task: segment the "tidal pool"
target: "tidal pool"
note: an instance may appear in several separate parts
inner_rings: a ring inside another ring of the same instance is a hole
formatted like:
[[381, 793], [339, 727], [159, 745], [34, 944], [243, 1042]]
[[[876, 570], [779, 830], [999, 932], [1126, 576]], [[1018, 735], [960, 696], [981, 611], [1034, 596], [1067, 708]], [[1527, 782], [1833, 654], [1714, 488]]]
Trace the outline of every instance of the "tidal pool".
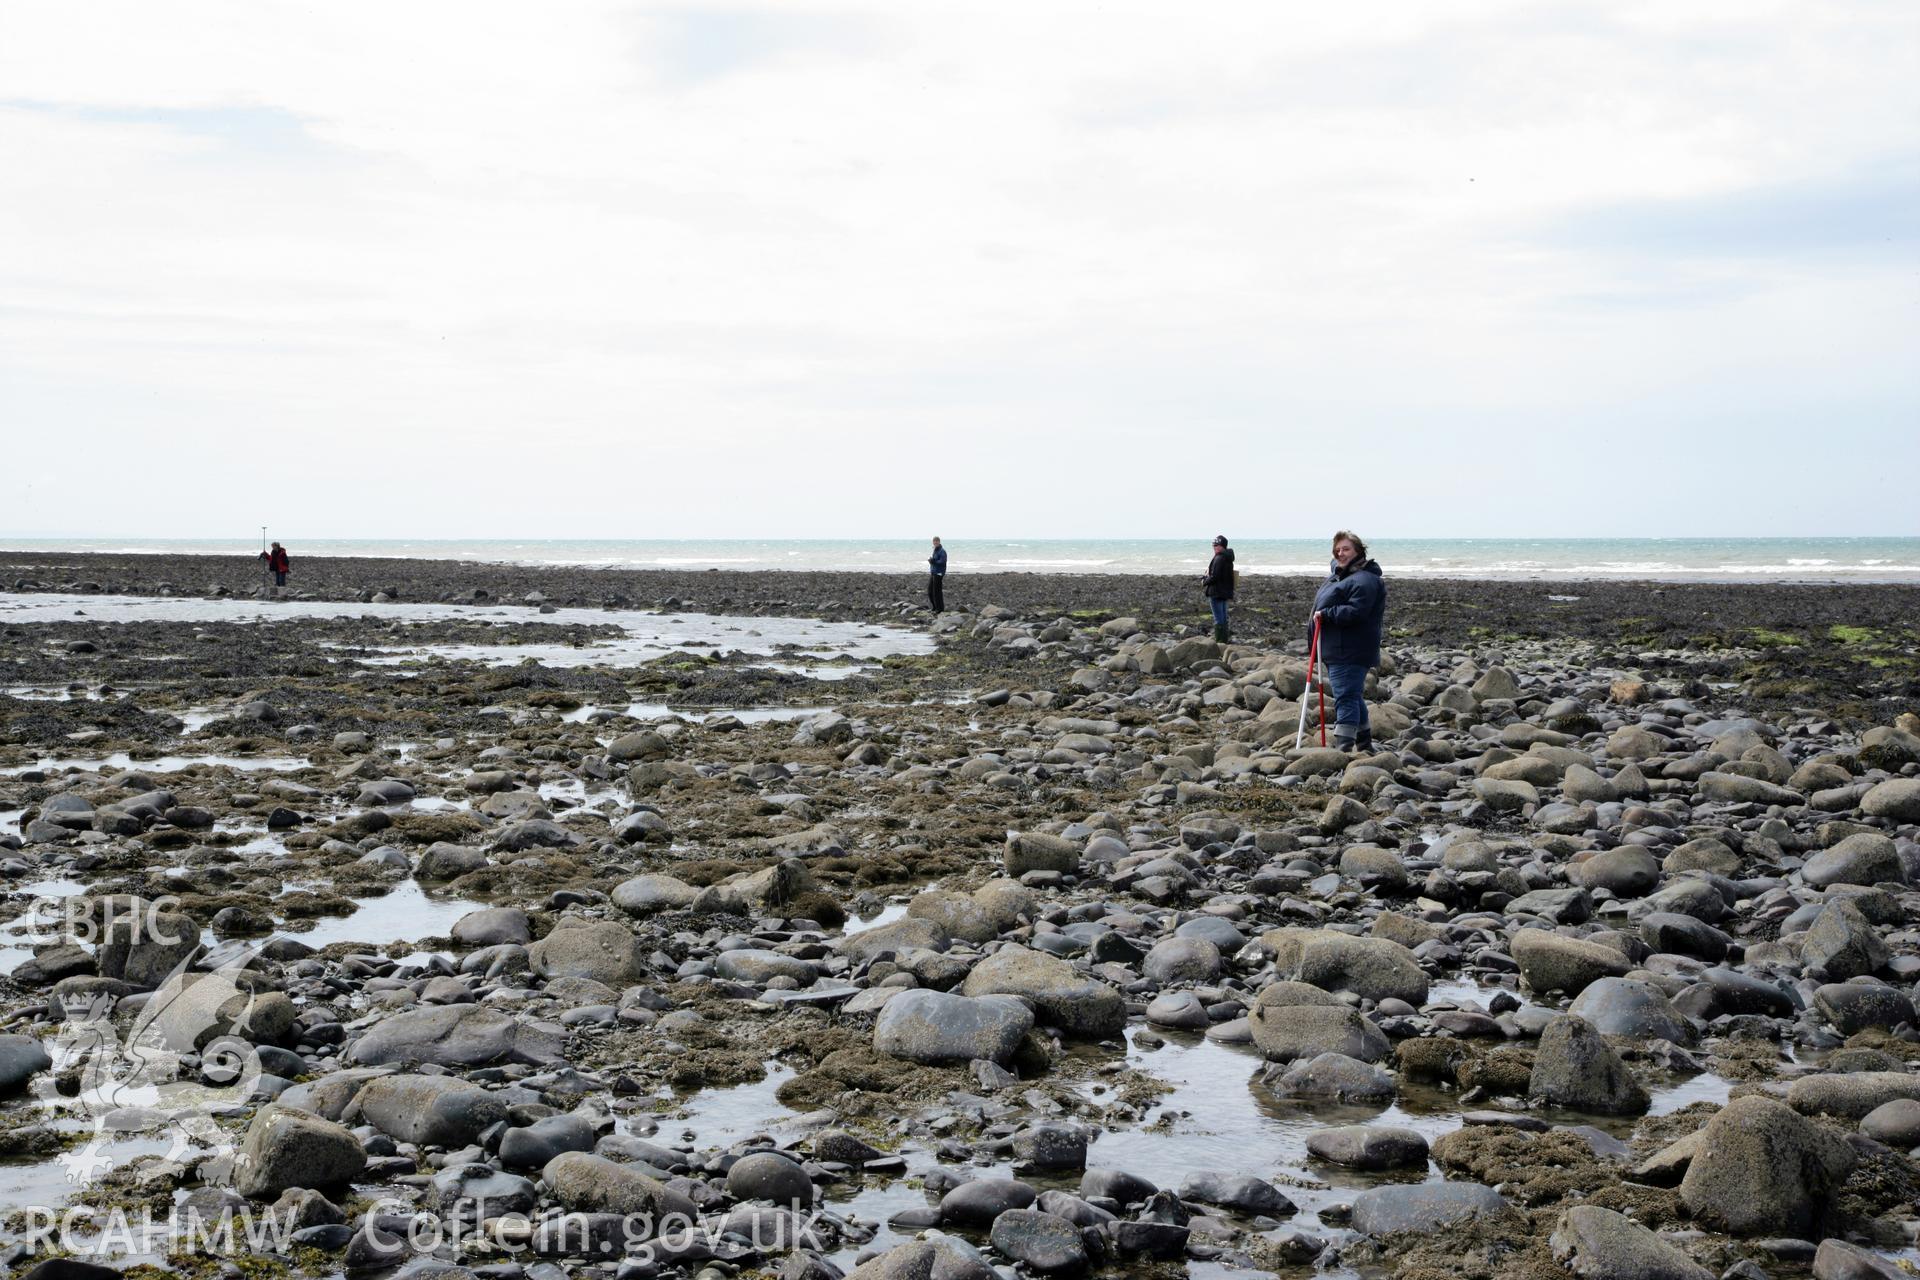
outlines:
[[[804, 719], [832, 709], [824, 707], [676, 707], [662, 703], [633, 702], [617, 713], [636, 720], [653, 721], [680, 718], [698, 723], [722, 716], [731, 716], [747, 724]], [[564, 723], [585, 723], [602, 707], [587, 705], [566, 713], [561, 718]]]
[[348, 916], [321, 917], [310, 932], [286, 931], [288, 936], [317, 949], [338, 942], [352, 942], [381, 947], [395, 942], [447, 936], [455, 922], [465, 915], [491, 905], [481, 901], [431, 896], [415, 880], [404, 881], [384, 896], [359, 900], [360, 906]]
[[[494, 621], [522, 625], [615, 625], [626, 634], [580, 646], [565, 644], [504, 645], [464, 644], [403, 646], [360, 660], [377, 666], [435, 656], [509, 665], [531, 657], [548, 666], [635, 666], [672, 653], [735, 651], [756, 656], [822, 659], [841, 657], [864, 663], [895, 654], [932, 653], [934, 639], [924, 632], [889, 626], [796, 618], [654, 613], [635, 610], [557, 608], [546, 614], [525, 606], [435, 604], [404, 602], [380, 605], [349, 602], [0, 593], [0, 624], [68, 622], [128, 622], [245, 623], [293, 619], [373, 618], [382, 622]], [[832, 679], [855, 671], [850, 667], [809, 668], [816, 678]]]
[[77, 769], [84, 771], [131, 770], [153, 773], [177, 772], [196, 765], [223, 767], [243, 772], [260, 771], [284, 771], [307, 768], [310, 763], [307, 759], [283, 756], [247, 757], [214, 754], [185, 756], [170, 755], [147, 759], [136, 759], [125, 752], [117, 752], [104, 757], [45, 757], [33, 764], [0, 768], [0, 776], [15, 776], [30, 771], [50, 772]]

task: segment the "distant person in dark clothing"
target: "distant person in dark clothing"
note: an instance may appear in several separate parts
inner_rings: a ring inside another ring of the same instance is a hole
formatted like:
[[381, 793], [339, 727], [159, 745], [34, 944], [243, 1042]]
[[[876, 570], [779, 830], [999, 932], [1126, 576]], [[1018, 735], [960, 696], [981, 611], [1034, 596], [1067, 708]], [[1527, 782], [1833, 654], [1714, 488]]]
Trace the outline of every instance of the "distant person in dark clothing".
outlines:
[[290, 570], [290, 564], [288, 553], [278, 541], [273, 541], [270, 551], [261, 552], [261, 559], [265, 561], [268, 569], [273, 575], [276, 589], [284, 587]]
[[943, 590], [944, 578], [947, 569], [948, 557], [939, 537], [935, 535], [932, 539], [932, 552], [928, 559], [930, 571], [928, 583], [928, 594], [932, 612], [936, 614], [944, 612], [944, 597]]
[[1236, 572], [1234, 568], [1235, 554], [1224, 535], [1217, 535], [1212, 544], [1212, 557], [1203, 580], [1203, 590], [1210, 603], [1214, 625], [1214, 637], [1217, 642], [1226, 643], [1230, 640], [1228, 603], [1235, 595]]
[[1316, 595], [1313, 615], [1320, 628], [1320, 651], [1335, 701], [1334, 743], [1342, 749], [1370, 752], [1373, 746], [1364, 689], [1367, 672], [1380, 661], [1386, 591], [1380, 566], [1368, 556], [1366, 544], [1357, 535], [1344, 530], [1333, 536], [1331, 573]]

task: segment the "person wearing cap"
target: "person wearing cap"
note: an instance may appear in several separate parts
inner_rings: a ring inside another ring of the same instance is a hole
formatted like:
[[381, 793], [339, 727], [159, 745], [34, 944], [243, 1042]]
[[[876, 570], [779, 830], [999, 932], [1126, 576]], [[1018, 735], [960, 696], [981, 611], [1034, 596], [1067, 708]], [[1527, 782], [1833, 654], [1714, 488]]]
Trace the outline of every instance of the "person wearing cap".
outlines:
[[1203, 590], [1210, 603], [1214, 624], [1214, 637], [1217, 642], [1227, 643], [1230, 638], [1228, 604], [1234, 595], [1236, 573], [1234, 567], [1235, 554], [1224, 535], [1217, 535], [1212, 544], [1212, 556], [1203, 579]]
[[1386, 594], [1381, 568], [1370, 556], [1362, 538], [1344, 529], [1333, 536], [1330, 573], [1316, 595], [1313, 617], [1320, 630], [1319, 648], [1335, 703], [1334, 742], [1342, 750], [1369, 751], [1373, 748], [1369, 714], [1363, 693], [1368, 670], [1379, 664]]

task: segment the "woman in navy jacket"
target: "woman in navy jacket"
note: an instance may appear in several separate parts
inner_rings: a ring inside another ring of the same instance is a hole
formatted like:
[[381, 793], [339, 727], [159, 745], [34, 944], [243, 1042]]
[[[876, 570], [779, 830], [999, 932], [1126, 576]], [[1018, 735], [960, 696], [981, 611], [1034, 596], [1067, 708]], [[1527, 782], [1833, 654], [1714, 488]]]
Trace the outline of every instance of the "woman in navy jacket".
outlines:
[[1339, 748], [1366, 751], [1372, 748], [1369, 718], [1363, 692], [1367, 671], [1379, 663], [1386, 594], [1380, 566], [1368, 556], [1366, 545], [1357, 535], [1344, 530], [1333, 536], [1331, 573], [1315, 597], [1314, 618], [1320, 629], [1320, 651], [1335, 700], [1334, 739]]

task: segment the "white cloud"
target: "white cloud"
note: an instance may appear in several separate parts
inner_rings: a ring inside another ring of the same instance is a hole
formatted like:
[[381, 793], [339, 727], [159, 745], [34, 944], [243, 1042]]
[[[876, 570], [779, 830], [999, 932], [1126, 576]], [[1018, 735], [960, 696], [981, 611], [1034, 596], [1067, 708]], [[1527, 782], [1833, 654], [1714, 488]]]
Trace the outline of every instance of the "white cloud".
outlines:
[[[1854, 416], [1823, 428], [1912, 464], [1917, 385], [1900, 335], [1914, 300], [1912, 241], [1800, 255], [1790, 233], [1756, 254], [1661, 239], [1661, 222], [1790, 189], [1883, 200], [1859, 175], [1913, 160], [1920, 13], [1905, 5], [1469, 3], [1419, 6], [871, 5], [305, 5], [13, 3], [1, 19], [0, 404], [17, 482], [0, 530], [207, 533], [270, 500], [280, 526], [317, 534], [894, 534], [935, 523], [981, 533], [1179, 534], [1194, 519], [1279, 534], [1361, 501], [1370, 527], [1412, 532], [1775, 532], [1738, 495], [1796, 474], [1793, 463], [1728, 448], [1746, 415], [1847, 401]], [[1551, 496], [1550, 469], [1646, 421], [1735, 476], [1683, 512], [1632, 490], [1590, 511]], [[1306, 438], [1394, 442], [1361, 491], [1321, 497], [1289, 472]], [[1463, 451], [1481, 460], [1456, 480], [1505, 495], [1497, 519], [1431, 502], [1433, 483]], [[1799, 532], [1897, 532], [1838, 497]], [[99, 459], [145, 458], [89, 476], [83, 503], [55, 478], [80, 446]], [[1590, 432], [1542, 452], [1539, 433]]]

